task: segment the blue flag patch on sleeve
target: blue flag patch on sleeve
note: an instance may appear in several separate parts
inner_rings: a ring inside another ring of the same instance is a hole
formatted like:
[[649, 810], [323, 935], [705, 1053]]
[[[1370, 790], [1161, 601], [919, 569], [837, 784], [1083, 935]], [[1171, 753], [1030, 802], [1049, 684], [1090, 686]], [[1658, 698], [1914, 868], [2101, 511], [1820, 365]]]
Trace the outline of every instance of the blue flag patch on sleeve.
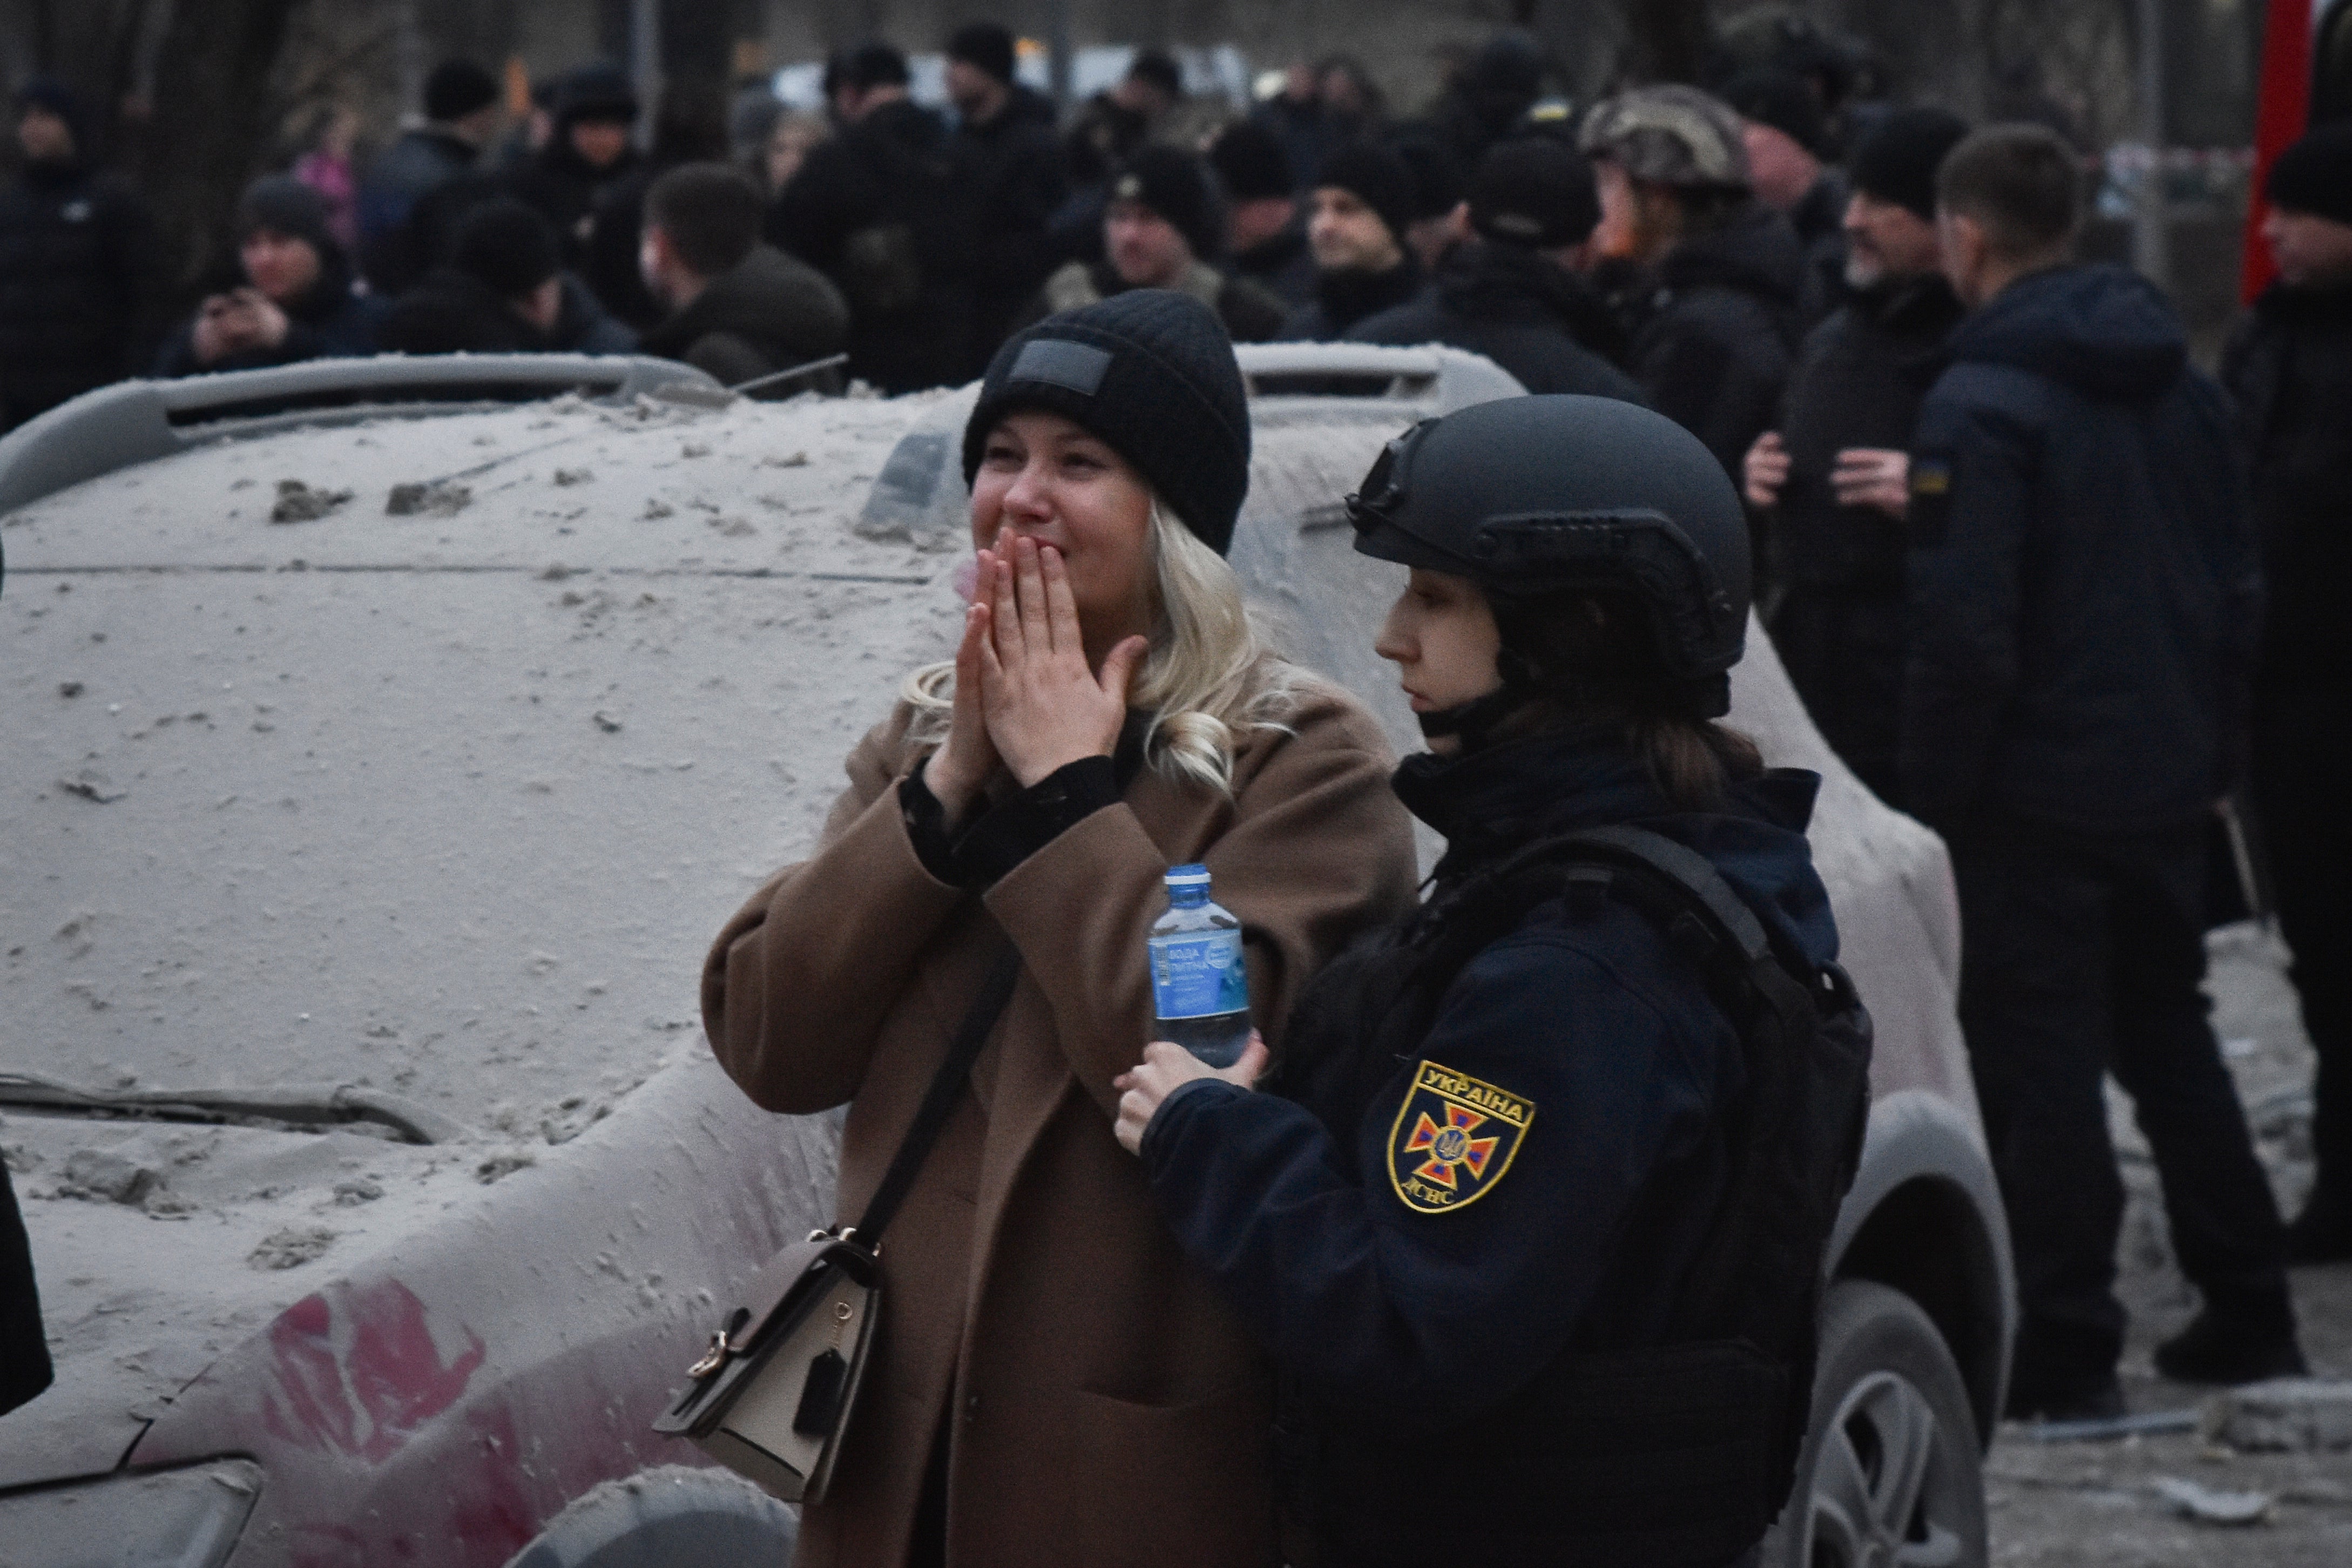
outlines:
[[1412, 1085], [1400, 1107], [1388, 1144], [1389, 1174], [1397, 1195], [1408, 1207], [1422, 1213], [1446, 1213], [1467, 1205], [1491, 1190], [1507, 1170], [1530, 1124], [1536, 1109], [1530, 1100], [1434, 1062], [1419, 1063]]

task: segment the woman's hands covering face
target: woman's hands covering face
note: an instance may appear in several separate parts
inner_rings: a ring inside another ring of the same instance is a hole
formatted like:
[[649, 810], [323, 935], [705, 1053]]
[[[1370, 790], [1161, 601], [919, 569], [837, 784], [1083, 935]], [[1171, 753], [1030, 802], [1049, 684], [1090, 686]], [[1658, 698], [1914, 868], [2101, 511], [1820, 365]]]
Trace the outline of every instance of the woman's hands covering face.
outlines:
[[977, 649], [982, 716], [995, 750], [1017, 782], [1026, 789], [1071, 762], [1113, 752], [1125, 719], [1128, 685], [1149, 644], [1140, 636], [1125, 638], [1106, 655], [1098, 676], [1089, 666], [1064, 562], [1058, 550], [1008, 532], [1000, 533], [995, 550], [981, 552], [977, 602], [986, 609], [986, 634]]

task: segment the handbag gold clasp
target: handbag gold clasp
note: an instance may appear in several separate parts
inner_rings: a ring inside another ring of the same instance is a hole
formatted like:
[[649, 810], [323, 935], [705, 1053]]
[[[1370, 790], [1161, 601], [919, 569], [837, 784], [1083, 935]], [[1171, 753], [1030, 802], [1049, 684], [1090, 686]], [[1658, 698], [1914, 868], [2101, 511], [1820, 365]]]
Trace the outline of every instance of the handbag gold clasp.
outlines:
[[740, 1352], [744, 1347], [731, 1342], [725, 1330], [713, 1332], [710, 1344], [706, 1352], [688, 1370], [688, 1374], [690, 1379], [698, 1381], [714, 1373], [725, 1365], [730, 1356]]

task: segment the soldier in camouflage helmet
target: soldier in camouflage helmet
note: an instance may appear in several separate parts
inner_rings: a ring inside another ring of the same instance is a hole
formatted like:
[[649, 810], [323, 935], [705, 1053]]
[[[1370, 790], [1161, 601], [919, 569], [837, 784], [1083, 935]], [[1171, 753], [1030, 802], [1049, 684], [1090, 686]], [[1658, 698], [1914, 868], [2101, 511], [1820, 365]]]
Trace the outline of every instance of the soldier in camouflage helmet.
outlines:
[[1632, 371], [1655, 407], [1696, 435], [1736, 478], [1743, 453], [1775, 416], [1797, 334], [1802, 250], [1786, 217], [1753, 198], [1739, 120], [1727, 105], [1694, 87], [1670, 84], [1635, 89], [1596, 104], [1580, 130], [1580, 144], [1594, 163], [1603, 216], [1595, 237], [1633, 333]]

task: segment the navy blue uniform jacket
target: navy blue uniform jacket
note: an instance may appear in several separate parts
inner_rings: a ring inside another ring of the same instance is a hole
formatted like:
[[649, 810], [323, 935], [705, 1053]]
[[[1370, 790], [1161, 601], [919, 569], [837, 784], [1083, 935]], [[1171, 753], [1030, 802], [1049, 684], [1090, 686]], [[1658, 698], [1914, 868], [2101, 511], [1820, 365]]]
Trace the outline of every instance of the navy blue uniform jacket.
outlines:
[[[1208, 1080], [1186, 1086], [1164, 1103], [1147, 1130], [1142, 1151], [1154, 1196], [1190, 1257], [1210, 1272], [1284, 1368], [1335, 1404], [1428, 1422], [1433, 1432], [1503, 1402], [1564, 1351], [1660, 1343], [1668, 1306], [1725, 1188], [1724, 1111], [1742, 1089], [1738, 1037], [1649, 919], [1613, 899], [1586, 915], [1555, 898], [1475, 956], [1447, 988], [1415, 1060], [1396, 1065], [1360, 1107], [1340, 1093], [1311, 1105]], [[1739, 787], [1720, 814], [1674, 814], [1622, 746], [1587, 732], [1509, 742], [1449, 764], [1417, 757], [1399, 772], [1399, 795], [1451, 840], [1439, 879], [1540, 836], [1633, 821], [1698, 849], [1783, 940], [1819, 963], [1834, 958], [1835, 927], [1802, 832], [1817, 779], [1778, 773]], [[1423, 1062], [1493, 1086], [1533, 1109], [1507, 1168], [1480, 1183], [1475, 1199], [1433, 1214], [1405, 1201], [1406, 1161], [1391, 1165], [1391, 1135]], [[1330, 1033], [1305, 1016], [1319, 1006], [1344, 1012], [1347, 1000], [1319, 983], [1302, 1003], [1291, 1046]], [[1345, 984], [1344, 956], [1327, 978]]]
[[1959, 326], [1950, 342], [1952, 363], [1926, 399], [1913, 448], [1906, 671], [1898, 763], [1906, 807], [1948, 831], [1987, 806], [2079, 832], [2159, 829], [2198, 821], [2233, 781], [2242, 754], [2260, 613], [2259, 553], [2228, 402], [2214, 381], [2188, 365], [2184, 331], [2163, 294], [2132, 272], [2104, 266], [2062, 268], [2021, 278]]

